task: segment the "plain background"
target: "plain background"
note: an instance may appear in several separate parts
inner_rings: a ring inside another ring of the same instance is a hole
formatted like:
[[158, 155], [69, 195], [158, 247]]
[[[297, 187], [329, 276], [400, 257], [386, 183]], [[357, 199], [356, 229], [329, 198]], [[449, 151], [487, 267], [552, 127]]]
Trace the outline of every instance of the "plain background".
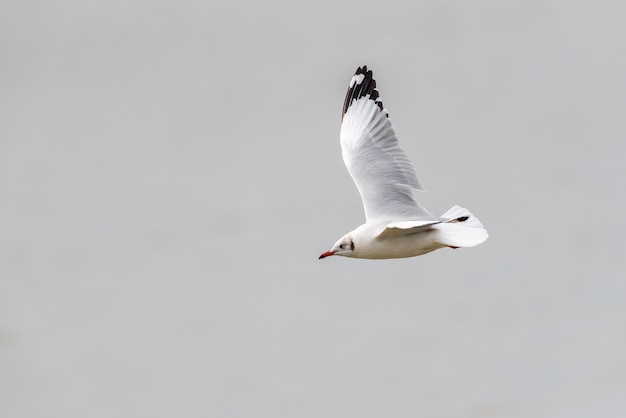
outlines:
[[[0, 407], [4, 417], [503, 417], [559, 418], [616, 417], [626, 414], [626, 116], [626, 2], [607, 0], [332, 2], [65, 1], [8, 1], [0, 14]], [[317, 256], [363, 220], [360, 198], [343, 165], [338, 142], [340, 114], [346, 87], [357, 65], [371, 67], [397, 133], [429, 192], [418, 199], [436, 215], [459, 203], [479, 216], [492, 235], [486, 243], [473, 249], [443, 250], [419, 258], [379, 261], [330, 258], [319, 262]]]

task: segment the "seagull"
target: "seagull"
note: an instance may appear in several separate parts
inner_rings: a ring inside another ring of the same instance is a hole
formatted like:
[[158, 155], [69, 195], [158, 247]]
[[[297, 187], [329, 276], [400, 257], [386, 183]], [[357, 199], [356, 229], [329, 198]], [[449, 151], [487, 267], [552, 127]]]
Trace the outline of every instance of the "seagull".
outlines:
[[372, 71], [364, 66], [358, 68], [350, 81], [343, 108], [340, 138], [343, 160], [361, 195], [366, 219], [365, 223], [340, 238], [331, 248], [320, 255], [319, 260], [333, 255], [357, 258], [374, 259], [404, 258], [422, 255], [443, 248], [473, 247], [484, 242], [488, 237], [488, 233], [479, 220], [465, 208], [455, 205], [438, 219], [416, 202], [413, 189], [425, 191], [418, 178], [414, 165], [399, 145], [387, 111], [383, 106]]

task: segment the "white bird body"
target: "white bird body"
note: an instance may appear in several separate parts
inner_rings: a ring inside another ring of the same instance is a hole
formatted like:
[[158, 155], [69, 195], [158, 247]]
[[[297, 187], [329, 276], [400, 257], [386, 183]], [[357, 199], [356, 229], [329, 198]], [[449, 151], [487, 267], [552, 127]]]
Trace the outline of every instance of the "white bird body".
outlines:
[[383, 238], [376, 238], [376, 232], [384, 230], [387, 222], [382, 222], [378, 223], [365, 223], [349, 233], [355, 248], [349, 256], [358, 258], [375, 259], [398, 258], [410, 257], [422, 255], [446, 246], [436, 241], [436, 231], [431, 229], [425, 230], [414, 234]]
[[340, 140], [344, 162], [361, 195], [367, 222], [345, 235], [328, 251], [324, 252], [319, 258], [335, 255], [359, 258], [380, 259], [419, 256], [443, 247], [455, 248], [475, 246], [485, 241], [489, 235], [479, 220], [466, 209], [455, 206], [438, 219], [417, 203], [412, 190], [424, 190], [418, 178], [412, 162], [399, 145], [386, 110], [382, 106], [372, 73], [365, 66], [358, 68], [350, 83], [344, 104]]

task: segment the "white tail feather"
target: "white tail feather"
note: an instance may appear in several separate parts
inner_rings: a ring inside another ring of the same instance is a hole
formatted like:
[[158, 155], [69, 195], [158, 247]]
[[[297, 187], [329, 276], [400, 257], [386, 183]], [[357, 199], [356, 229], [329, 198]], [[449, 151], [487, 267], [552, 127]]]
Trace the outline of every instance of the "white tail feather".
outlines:
[[456, 205], [441, 216], [445, 221], [439, 224], [433, 225], [432, 228], [438, 230], [436, 240], [442, 244], [452, 247], [472, 247], [482, 243], [488, 238], [488, 233], [478, 218], [471, 214], [468, 210]]

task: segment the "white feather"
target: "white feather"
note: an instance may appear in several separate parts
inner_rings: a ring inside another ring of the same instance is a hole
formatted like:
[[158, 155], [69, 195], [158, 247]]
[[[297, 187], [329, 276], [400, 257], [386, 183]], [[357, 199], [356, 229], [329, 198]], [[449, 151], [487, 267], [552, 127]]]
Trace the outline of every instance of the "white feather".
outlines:
[[376, 219], [396, 219], [431, 220], [435, 219], [427, 210], [417, 204], [413, 194], [413, 189], [424, 190], [411, 161], [399, 145], [389, 118], [368, 95], [353, 101], [344, 116], [341, 128], [340, 139], [344, 162], [361, 195], [367, 220]]
[[[447, 221], [433, 225], [433, 229], [439, 230], [435, 240], [445, 245], [453, 247], [472, 247], [482, 243], [488, 238], [488, 233], [478, 218], [471, 214], [468, 210], [457, 205], [455, 205], [441, 217]], [[467, 220], [461, 221], [457, 220], [467, 216]]]

